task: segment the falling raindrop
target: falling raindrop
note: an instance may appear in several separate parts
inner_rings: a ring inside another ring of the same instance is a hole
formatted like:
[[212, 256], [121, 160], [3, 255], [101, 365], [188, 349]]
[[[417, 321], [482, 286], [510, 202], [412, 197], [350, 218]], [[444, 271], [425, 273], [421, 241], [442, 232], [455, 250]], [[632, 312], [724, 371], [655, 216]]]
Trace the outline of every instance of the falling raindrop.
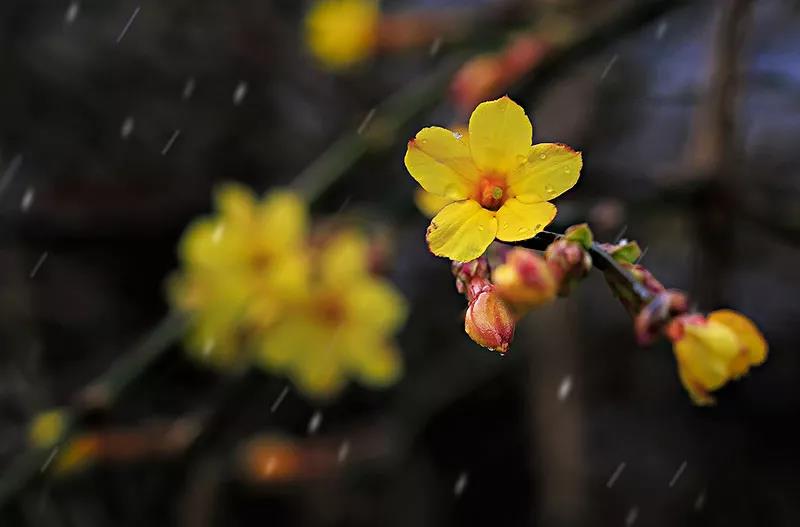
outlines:
[[622, 461], [618, 466], [607, 482], [607, 488], [612, 488], [623, 471], [626, 467], [626, 463]]
[[673, 487], [682, 474], [686, 468], [687, 464], [688, 463], [684, 460], [679, 467], [676, 472], [673, 476], [669, 483], [669, 487]]
[[559, 386], [558, 391], [558, 399], [563, 402], [569, 395], [571, 391], [572, 387], [572, 378], [569, 374], [562, 379], [562, 380]]
[[665, 35], [667, 31], [668, 27], [668, 23], [666, 21], [662, 21], [657, 25], [655, 36], [656, 40], [661, 40]]
[[211, 238], [213, 243], [218, 244], [221, 240], [225, 229], [223, 224], [218, 224], [220, 225], [217, 225], [212, 233], [212, 237]]
[[80, 5], [78, 1], [73, 1], [68, 7], [65, 13], [64, 20], [66, 24], [72, 24], [76, 19], [78, 15], [80, 10]]
[[184, 85], [182, 94], [182, 98], [185, 100], [189, 99], [193, 95], [195, 88], [196, 82], [194, 77], [189, 77]]
[[468, 483], [468, 473], [464, 471], [460, 473], [454, 485], [453, 491], [455, 496], [460, 496], [465, 490]]
[[337, 455], [337, 459], [339, 463], [343, 463], [349, 455], [350, 449], [350, 445], [349, 441], [344, 440], [340, 446]]
[[273, 413], [277, 410], [287, 395], [289, 391], [289, 387], [287, 384], [283, 389], [279, 395], [273, 403], [270, 408], [270, 412]]
[[247, 94], [248, 90], [248, 84], [242, 80], [236, 87], [233, 93], [232, 99], [234, 105], [240, 105]]
[[606, 77], [619, 58], [619, 57], [618, 53], [612, 56], [612, 57], [605, 67], [601, 75], [601, 80], [606, 78]]
[[124, 38], [140, 11], [140, 6], [137, 6], [128, 20], [126, 24], [117, 38], [116, 43], [119, 44], [123, 38]]
[[632, 507], [628, 512], [626, 517], [625, 522], [626, 527], [631, 527], [636, 521], [638, 517], [638, 507]]
[[126, 117], [121, 126], [120, 135], [122, 139], [128, 139], [128, 138], [134, 130], [135, 122], [134, 118], [131, 116]]
[[24, 212], [28, 211], [32, 204], [34, 200], [35, 195], [35, 191], [32, 187], [28, 187], [23, 195], [20, 205], [21, 210]]
[[697, 497], [694, 504], [694, 508], [697, 512], [698, 511], [702, 510], [705, 504], [706, 498], [706, 492], [704, 489]]
[[369, 111], [358, 127], [357, 132], [360, 136], [364, 132], [371, 122], [375, 115], [377, 109], [373, 108], [369, 110]]
[[431, 44], [429, 51], [430, 56], [436, 56], [441, 48], [441, 46], [443, 41], [442, 37], [436, 37]]
[[308, 433], [313, 435], [317, 432], [322, 422], [322, 413], [319, 411], [315, 411], [309, 421], [308, 426]]
[[37, 261], [30, 273], [28, 278], [34, 278], [44, 263], [48, 256], [48, 252], [44, 252]]
[[178, 129], [173, 132], [173, 133], [165, 145], [161, 152], [162, 155], [166, 155], [170, 150], [179, 136], [182, 130]]

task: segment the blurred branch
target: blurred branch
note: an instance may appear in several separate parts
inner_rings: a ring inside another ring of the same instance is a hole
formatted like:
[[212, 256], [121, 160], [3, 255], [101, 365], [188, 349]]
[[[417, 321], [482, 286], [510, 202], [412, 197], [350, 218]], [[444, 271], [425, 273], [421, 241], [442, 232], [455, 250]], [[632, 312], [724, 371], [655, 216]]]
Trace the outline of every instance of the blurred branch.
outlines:
[[60, 410], [64, 424], [56, 445], [52, 448], [38, 448], [32, 447], [17, 457], [0, 480], [0, 509], [17, 492], [23, 488], [40, 473], [54, 454], [54, 450], [68, 441], [75, 431], [79, 422], [91, 411], [100, 408], [106, 408], [113, 404], [120, 395], [178, 338], [184, 327], [184, 318], [172, 312], [164, 318], [142, 341], [129, 352], [113, 363], [111, 367], [81, 391], [72, 406]]

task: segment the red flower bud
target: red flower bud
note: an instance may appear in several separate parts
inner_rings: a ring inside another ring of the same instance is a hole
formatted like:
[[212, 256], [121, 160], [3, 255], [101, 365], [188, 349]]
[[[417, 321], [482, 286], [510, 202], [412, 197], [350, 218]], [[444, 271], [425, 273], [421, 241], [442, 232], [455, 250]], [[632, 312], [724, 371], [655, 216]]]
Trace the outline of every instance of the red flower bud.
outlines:
[[474, 260], [467, 262], [461, 262], [453, 261], [451, 269], [453, 274], [456, 278], [456, 287], [459, 293], [463, 294], [467, 293], [467, 287], [474, 278], [488, 279], [489, 275], [489, 268], [488, 261], [484, 255]]
[[635, 334], [640, 345], [646, 345], [651, 344], [672, 320], [676, 316], [685, 314], [688, 309], [688, 299], [684, 293], [674, 290], [666, 290], [658, 294], [645, 306], [641, 310], [634, 321]]
[[534, 308], [553, 300], [557, 294], [558, 284], [550, 268], [543, 258], [533, 251], [517, 247], [510, 250], [504, 263], [495, 268], [492, 276], [493, 282], [499, 294], [507, 302], [516, 310], [518, 314]]
[[590, 270], [592, 265], [591, 258], [588, 253], [579, 243], [565, 240], [559, 239], [549, 245], [545, 253], [545, 258], [560, 284], [559, 291], [559, 295], [566, 296], [573, 289], [577, 282], [586, 276]]
[[467, 291], [467, 295], [469, 302], [465, 318], [465, 330], [472, 340], [486, 348], [505, 353], [513, 338], [515, 327], [515, 320], [512, 311], [496, 291], [494, 286], [485, 279], [477, 278], [470, 282]]

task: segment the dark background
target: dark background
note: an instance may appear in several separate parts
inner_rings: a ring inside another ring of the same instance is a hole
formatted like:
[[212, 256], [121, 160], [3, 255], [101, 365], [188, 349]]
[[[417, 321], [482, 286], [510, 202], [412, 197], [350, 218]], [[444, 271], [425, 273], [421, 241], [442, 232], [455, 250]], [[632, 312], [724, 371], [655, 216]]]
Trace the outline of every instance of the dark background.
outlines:
[[[592, 525], [800, 525], [800, 454], [797, 334], [800, 197], [800, 4], [791, 0], [727, 1], [692, 1], [636, 29], [574, 54], [545, 76], [508, 88], [534, 121], [535, 142], [557, 140], [584, 151], [585, 168], [578, 186], [559, 201], [558, 229], [588, 219], [600, 239], [614, 240], [622, 231], [648, 249], [643, 261], [667, 286], [687, 289], [701, 311], [731, 306], [755, 320], [771, 344], [768, 362], [719, 392], [716, 408], [694, 408], [680, 385], [668, 343], [638, 349], [629, 319], [598, 276], [591, 276], [573, 296], [532, 314], [519, 324], [512, 351], [504, 358], [476, 347], [462, 332], [463, 299], [455, 292], [448, 263], [427, 253], [423, 237], [427, 221], [412, 205], [415, 184], [402, 165], [406, 139], [423, 126], [463, 119], [445, 100], [400, 129], [388, 147], [371, 152], [326, 192], [313, 208], [321, 216], [345, 211], [368, 217], [392, 230], [395, 252], [392, 278], [409, 300], [412, 314], [399, 338], [408, 370], [399, 386], [381, 393], [352, 387], [336, 402], [318, 408], [291, 390], [277, 411], [269, 411], [287, 381], [260, 374], [248, 376], [231, 396], [224, 378], [190, 363], [175, 346], [127, 390], [111, 410], [90, 417], [93, 424], [131, 426], [213, 407], [214, 423], [190, 449], [170, 457], [96, 466], [68, 479], [35, 478], [1, 510], [0, 525]], [[39, 411], [68, 403], [164, 315], [163, 279], [176, 266], [175, 243], [190, 219], [209, 210], [214, 183], [239, 180], [261, 190], [288, 183], [339, 136], [356, 127], [385, 96], [426, 76], [457, 50], [446, 47], [433, 57], [427, 49], [382, 57], [339, 76], [320, 70], [304, 49], [299, 30], [305, 2], [256, 0], [83, 1], [74, 20], [66, 21], [67, 1], [4, 0], [0, 6], [0, 479], [25, 447], [25, 425]], [[363, 466], [288, 485], [251, 485], [226, 468], [238, 444], [256, 432], [276, 432], [302, 440], [314, 411], [323, 415], [317, 438], [335, 443], [370, 429], [384, 443], [385, 457]], [[387, 10], [460, 4], [430, 1], [384, 3]], [[736, 66], [722, 90], [717, 80], [732, 49]], [[141, 9], [121, 43], [115, 40], [138, 5]], [[735, 103], [727, 117], [715, 104], [727, 98]], [[232, 94], [244, 82], [247, 92], [237, 105]], [[161, 152], [176, 129], [181, 132], [166, 155]], [[737, 16], [732, 5], [751, 5]]]

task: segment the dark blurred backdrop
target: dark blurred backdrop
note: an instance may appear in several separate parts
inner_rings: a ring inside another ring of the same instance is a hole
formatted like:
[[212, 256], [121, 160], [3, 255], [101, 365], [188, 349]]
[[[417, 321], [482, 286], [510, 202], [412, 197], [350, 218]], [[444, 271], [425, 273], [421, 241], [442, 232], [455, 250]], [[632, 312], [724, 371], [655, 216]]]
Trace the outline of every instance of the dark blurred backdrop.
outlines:
[[[600, 239], [632, 238], [648, 249], [643, 262], [667, 285], [688, 290], [702, 310], [733, 306], [756, 321], [772, 346], [766, 364], [720, 392], [716, 408], [694, 408], [680, 385], [669, 345], [637, 348], [628, 316], [595, 275], [572, 296], [525, 318], [507, 358], [479, 349], [462, 333], [463, 298], [454, 291], [448, 263], [428, 254], [423, 237], [427, 221], [413, 206], [414, 183], [401, 163], [408, 137], [428, 124], [447, 125], [463, 117], [445, 102], [417, 116], [391, 139], [391, 146], [369, 154], [326, 192], [313, 210], [321, 215], [352, 211], [390, 227], [396, 245], [392, 277], [411, 302], [411, 316], [399, 339], [407, 364], [406, 378], [385, 393], [351, 387], [339, 401], [319, 408], [290, 390], [276, 412], [269, 411], [286, 381], [260, 374], [246, 380], [248, 389], [219, 401], [226, 380], [191, 363], [176, 347], [127, 390], [111, 411], [90, 417], [95, 423], [128, 425], [178, 417], [208, 405], [223, 405], [210, 432], [180, 456], [95, 466], [66, 480], [33, 480], [0, 512], [0, 525], [415, 525], [800, 525], [800, 454], [797, 332], [800, 244], [800, 4], [792, 0], [760, 0], [733, 14], [732, 1], [689, 1], [635, 30], [576, 54], [546, 76], [508, 88], [533, 118], [535, 142], [560, 141], [584, 151], [585, 169], [578, 187], [558, 202], [561, 213], [554, 230], [588, 219]], [[24, 448], [26, 423], [39, 411], [66, 404], [164, 315], [163, 279], [176, 266], [175, 243], [189, 220], [208, 211], [214, 183], [239, 180], [261, 190], [288, 183], [342, 133], [354, 129], [385, 96], [430, 74], [455, 50], [409, 52], [379, 58], [339, 76], [319, 69], [305, 49], [299, 31], [306, 2], [253, 0], [100, 1], [4, 0], [0, 6], [0, 467], [9, 467]], [[344, 438], [419, 423], [410, 441], [385, 444], [388, 454], [367, 467], [293, 485], [251, 485], [221, 468], [242, 438], [265, 431], [303, 439], [317, 411], [320, 437]], [[385, 9], [490, 6], [499, 2], [397, 2], [384, 2]], [[570, 1], [572, 17], [592, 6]], [[732, 100], [733, 114], [715, 106]]]

